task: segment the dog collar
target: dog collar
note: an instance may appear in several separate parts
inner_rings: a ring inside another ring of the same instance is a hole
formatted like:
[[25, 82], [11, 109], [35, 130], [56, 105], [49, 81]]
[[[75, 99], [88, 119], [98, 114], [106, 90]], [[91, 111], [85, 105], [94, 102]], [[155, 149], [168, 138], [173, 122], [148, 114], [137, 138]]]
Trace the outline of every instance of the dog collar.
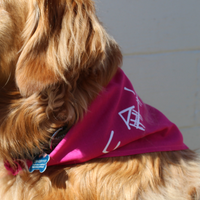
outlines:
[[120, 156], [125, 156], [152, 152], [165, 151], [172, 151], [183, 150], [188, 148], [183, 142], [183, 138], [181, 133], [175, 124], [171, 122], [158, 110], [144, 103], [138, 96], [129, 80], [120, 68], [116, 74], [107, 86], [100, 93], [89, 107], [83, 119], [73, 126], [50, 154], [50, 160], [46, 166], [75, 164], [85, 162], [95, 158], [113, 157]]

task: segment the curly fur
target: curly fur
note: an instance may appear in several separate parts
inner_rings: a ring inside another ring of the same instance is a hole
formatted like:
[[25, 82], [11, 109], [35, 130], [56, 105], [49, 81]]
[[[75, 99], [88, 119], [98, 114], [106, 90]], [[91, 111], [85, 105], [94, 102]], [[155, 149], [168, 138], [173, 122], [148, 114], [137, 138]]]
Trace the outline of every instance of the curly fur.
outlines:
[[1, 199], [14, 199], [18, 200], [29, 199], [37, 200], [42, 199], [81, 199], [105, 199], [121, 199], [125, 200], [138, 199], [144, 200], [169, 199], [200, 199], [200, 162], [198, 156], [190, 150], [175, 152], [164, 152], [124, 157], [100, 159], [93, 160], [83, 164], [58, 167], [50, 167], [42, 174], [35, 172], [31, 174], [22, 170], [18, 176], [9, 175], [3, 165], [4, 161], [9, 162], [15, 168], [14, 159], [22, 160], [31, 159], [45, 148], [46, 143], [56, 129], [65, 125], [71, 127], [80, 119], [87, 110], [88, 105], [92, 102], [103, 86], [107, 85], [116, 72], [122, 61], [121, 52], [116, 42], [108, 35], [96, 16], [94, 2], [89, 0], [0, 0], [0, 158], [0, 193]]

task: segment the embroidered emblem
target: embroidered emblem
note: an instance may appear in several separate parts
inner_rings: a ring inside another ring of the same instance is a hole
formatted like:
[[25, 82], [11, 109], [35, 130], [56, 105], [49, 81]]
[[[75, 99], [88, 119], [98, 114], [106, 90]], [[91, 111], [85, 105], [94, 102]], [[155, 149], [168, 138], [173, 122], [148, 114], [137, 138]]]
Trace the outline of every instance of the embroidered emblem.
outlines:
[[144, 120], [143, 119], [140, 113], [140, 106], [142, 106], [142, 104], [139, 99], [135, 92], [134, 91], [129, 89], [125, 87], [124, 90], [132, 93], [136, 96], [137, 107], [137, 111], [135, 110], [135, 106], [132, 106], [127, 108], [123, 110], [118, 113], [126, 125], [129, 130], [131, 130], [131, 126], [136, 128], [137, 129], [141, 129], [139, 130], [145, 131], [145, 126], [140, 122]]

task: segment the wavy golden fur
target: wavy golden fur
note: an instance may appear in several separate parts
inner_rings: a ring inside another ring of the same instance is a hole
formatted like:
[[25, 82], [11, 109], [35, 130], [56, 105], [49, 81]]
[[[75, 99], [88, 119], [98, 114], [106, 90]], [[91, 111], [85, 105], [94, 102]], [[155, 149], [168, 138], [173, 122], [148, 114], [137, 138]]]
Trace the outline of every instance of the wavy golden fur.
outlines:
[[83, 164], [68, 166], [56, 166], [50, 167], [42, 174], [35, 172], [31, 174], [23, 170], [17, 176], [9, 175], [4, 166], [4, 161], [9, 162], [11, 166], [15, 167], [14, 160], [18, 159], [22, 160], [33, 159], [34, 155], [40, 153], [55, 130], [64, 125], [71, 127], [82, 117], [87, 108], [102, 88], [107, 85], [116, 72], [122, 61], [121, 52], [117, 44], [106, 32], [96, 16], [93, 0], [0, 0], [0, 158], [0, 199], [33, 200], [47, 199], [58, 200], [96, 200], [131, 200], [136, 199], [147, 200], [200, 199], [200, 161], [196, 153], [189, 150], [173, 152], [163, 152], [123, 157], [92, 160]]

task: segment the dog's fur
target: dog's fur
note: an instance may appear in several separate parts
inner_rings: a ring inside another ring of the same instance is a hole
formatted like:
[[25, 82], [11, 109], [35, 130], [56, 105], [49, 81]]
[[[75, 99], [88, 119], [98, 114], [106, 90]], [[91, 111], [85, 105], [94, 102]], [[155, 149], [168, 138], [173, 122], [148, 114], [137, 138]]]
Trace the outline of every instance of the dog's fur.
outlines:
[[115, 41], [107, 34], [95, 14], [94, 2], [90, 0], [0, 0], [0, 158], [0, 199], [33, 200], [61, 199], [82, 200], [131, 200], [136, 199], [147, 200], [200, 199], [200, 161], [196, 153], [189, 150], [173, 152], [165, 152], [151, 153], [140, 155], [92, 160], [86, 163], [68, 166], [56, 166], [48, 167], [44, 173], [22, 171], [16, 176], [10, 175], [3, 165], [5, 161], [15, 168], [14, 160], [19, 158], [22, 162], [41, 152], [55, 130], [65, 125], [71, 127], [82, 117], [88, 106], [94, 99], [102, 88], [107, 85], [116, 72], [122, 61], [122, 56], [119, 48]]

